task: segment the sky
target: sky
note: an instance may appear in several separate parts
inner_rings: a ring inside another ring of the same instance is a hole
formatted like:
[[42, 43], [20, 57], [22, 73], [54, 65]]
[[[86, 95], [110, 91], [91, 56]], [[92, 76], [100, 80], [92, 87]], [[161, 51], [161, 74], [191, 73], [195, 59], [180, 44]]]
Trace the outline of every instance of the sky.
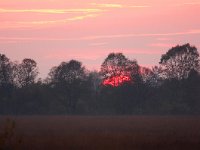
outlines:
[[157, 65], [160, 59], [161, 55], [174, 46], [189, 43], [196, 46], [199, 50], [200, 46], [200, 0], [110, 0], [23, 0], [0, 0], [0, 53], [6, 54], [12, 61], [16, 60], [20, 61], [24, 58], [33, 58], [38, 64], [40, 73], [40, 77], [45, 78], [52, 67], [58, 65], [63, 61], [68, 61], [72, 59], [76, 59], [82, 62], [85, 67], [91, 70], [99, 70], [102, 63], [109, 53], [114, 52], [121, 52], [130, 59], [136, 59], [139, 65], [149, 67]]

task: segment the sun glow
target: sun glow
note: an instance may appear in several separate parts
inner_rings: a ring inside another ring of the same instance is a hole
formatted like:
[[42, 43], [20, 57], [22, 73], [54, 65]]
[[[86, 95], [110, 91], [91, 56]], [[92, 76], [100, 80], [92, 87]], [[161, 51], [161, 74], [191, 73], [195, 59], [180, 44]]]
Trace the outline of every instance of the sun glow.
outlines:
[[107, 79], [106, 78], [103, 82], [103, 85], [106, 86], [110, 85], [114, 87], [117, 87], [127, 82], [131, 82], [131, 80], [130, 76], [125, 76], [122, 75], [118, 76], [111, 77]]

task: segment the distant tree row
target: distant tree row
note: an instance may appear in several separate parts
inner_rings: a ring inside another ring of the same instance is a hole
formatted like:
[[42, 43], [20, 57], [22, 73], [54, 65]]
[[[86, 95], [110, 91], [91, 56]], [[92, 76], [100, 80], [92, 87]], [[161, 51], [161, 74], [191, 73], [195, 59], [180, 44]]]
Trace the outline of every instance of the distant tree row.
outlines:
[[43, 80], [38, 79], [38, 70], [37, 63], [31, 59], [25, 59], [21, 62], [12, 62], [4, 54], [0, 54], [0, 114], [14, 114], [19, 115], [24, 114], [29, 115], [38, 114], [42, 114], [97, 115], [116, 115], [139, 114], [161, 114], [165, 115], [174, 114], [200, 114], [200, 60], [197, 48], [188, 44], [183, 45], [178, 45], [170, 49], [162, 55], [158, 66], [150, 68], [146, 68], [139, 65], [136, 60], [130, 60], [121, 53], [110, 53], [101, 65], [100, 71], [89, 71], [83, 66], [81, 62], [74, 60], [63, 62], [58, 66], [53, 67], [50, 71], [47, 78]]

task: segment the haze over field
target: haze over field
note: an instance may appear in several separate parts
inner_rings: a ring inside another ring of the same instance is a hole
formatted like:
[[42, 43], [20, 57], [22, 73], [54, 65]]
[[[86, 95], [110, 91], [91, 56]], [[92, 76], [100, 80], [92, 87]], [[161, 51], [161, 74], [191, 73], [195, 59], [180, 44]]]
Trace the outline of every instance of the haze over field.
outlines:
[[183, 44], [188, 42], [200, 49], [200, 0], [138, 0], [134, 1], [130, 0], [123, 1], [117, 0], [93, 0], [92, 2], [88, 0], [59, 0], [60, 1], [52, 0], [0, 0], [0, 17], [1, 21], [0, 32], [0, 53], [4, 53], [13, 60], [21, 60], [24, 58], [32, 58], [37, 61], [40, 69], [41, 77], [45, 77], [51, 67], [57, 65], [62, 61], [66, 61], [73, 58], [82, 61], [85, 66], [90, 69], [99, 69], [104, 58], [111, 52], [122, 52], [130, 58], [137, 58], [139, 65], [149, 66], [156, 65], [159, 60], [160, 56], [170, 48], [178, 44]]

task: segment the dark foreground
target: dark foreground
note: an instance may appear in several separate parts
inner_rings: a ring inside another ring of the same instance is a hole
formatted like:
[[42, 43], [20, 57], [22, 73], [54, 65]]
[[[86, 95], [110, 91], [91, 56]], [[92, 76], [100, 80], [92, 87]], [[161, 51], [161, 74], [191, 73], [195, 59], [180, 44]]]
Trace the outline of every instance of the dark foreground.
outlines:
[[[200, 117], [148, 117], [144, 116], [122, 117], [80, 117], [72, 116], [74, 117], [56, 116], [41, 117], [35, 116], [26, 117], [9, 117], [16, 122], [15, 134], [13, 137], [20, 142], [16, 145], [15, 141], [10, 141], [13, 145], [12, 149], [29, 150], [141, 150], [145, 149], [150, 150], [200, 150]], [[4, 124], [7, 117], [0, 117], [0, 133], [2, 133]]]

